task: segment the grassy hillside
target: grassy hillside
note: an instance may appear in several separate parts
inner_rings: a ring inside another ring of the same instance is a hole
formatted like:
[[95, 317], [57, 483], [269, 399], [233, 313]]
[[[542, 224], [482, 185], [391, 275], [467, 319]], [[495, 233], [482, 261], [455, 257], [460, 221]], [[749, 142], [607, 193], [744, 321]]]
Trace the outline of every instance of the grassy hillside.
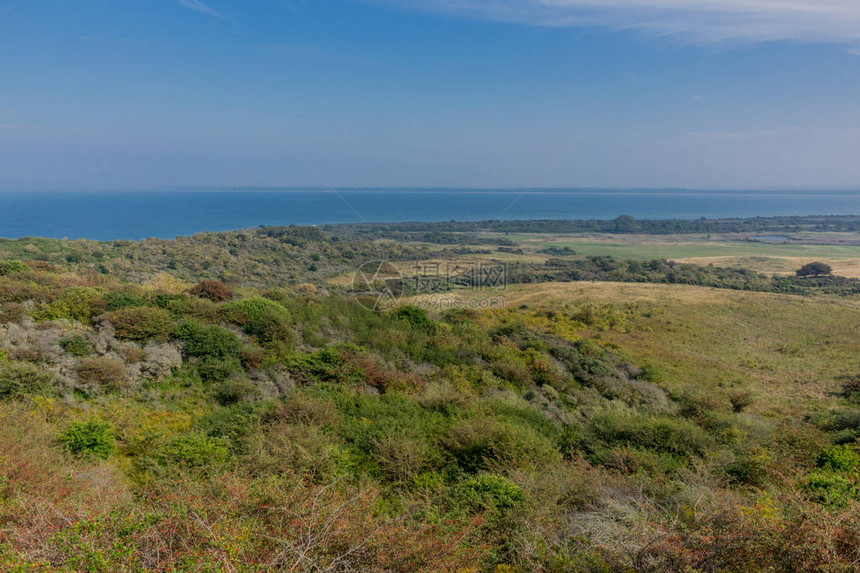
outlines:
[[[589, 236], [479, 227], [423, 230], [380, 227], [329, 229], [271, 227], [166, 240], [102, 242], [25, 239], [0, 242], [0, 570], [353, 571], [645, 571], [856, 570], [860, 558], [860, 458], [860, 305], [856, 281], [836, 277], [778, 278], [749, 270], [783, 273], [807, 257], [829, 256], [836, 269], [851, 269], [857, 248], [847, 220], [824, 220], [802, 227], [786, 245], [752, 242], [741, 236], [616, 233]], [[398, 305], [375, 313], [352, 281], [359, 264], [378, 259], [393, 261], [406, 277], [423, 267], [461, 268], [454, 280], [428, 283], [432, 296], [406, 286]], [[507, 264], [507, 289], [461, 289], [476, 276], [475, 263]], [[503, 302], [482, 310], [468, 309], [487, 297]], [[695, 265], [651, 259], [694, 257]]]
[[[662, 373], [663, 385], [680, 391], [692, 388], [712, 396], [724, 396], [737, 392], [749, 392], [753, 401], [748, 410], [770, 416], [802, 417], [834, 407], [843, 384], [860, 370], [860, 299], [812, 298], [764, 293], [748, 293], [688, 286], [577, 282], [571, 283], [511, 286], [504, 294], [510, 307], [518, 308], [524, 305], [533, 310], [586, 306], [590, 304], [613, 309], [623, 318], [623, 328], [590, 327], [588, 333], [618, 347], [635, 361], [652, 363]], [[448, 293], [439, 303], [456, 307], [456, 300], [475, 296], [469, 290]]]
[[[15, 571], [189, 571], [336, 570], [417, 571], [644, 571], [855, 570], [858, 562], [860, 458], [854, 449], [860, 426], [857, 342], [860, 307], [855, 298], [801, 297], [677, 286], [588, 283], [511, 286], [505, 293], [507, 308], [432, 312], [405, 303], [377, 314], [350, 298], [303, 285], [267, 288], [233, 287], [217, 281], [185, 282], [168, 271], [134, 284], [105, 273], [74, 273], [37, 260], [3, 264], [0, 299], [0, 569]], [[469, 297], [477, 293], [457, 290], [442, 297]]]

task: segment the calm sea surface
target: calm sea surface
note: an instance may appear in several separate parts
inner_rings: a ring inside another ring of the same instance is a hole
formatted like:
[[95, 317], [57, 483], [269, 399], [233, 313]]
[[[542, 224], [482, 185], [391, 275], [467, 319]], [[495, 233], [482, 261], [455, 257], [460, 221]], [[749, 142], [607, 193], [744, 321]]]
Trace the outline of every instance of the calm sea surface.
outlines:
[[268, 225], [382, 222], [512, 219], [609, 219], [625, 213], [638, 218], [674, 219], [769, 216], [784, 215], [860, 215], [860, 191], [819, 192], [787, 191], [590, 191], [586, 190], [533, 192], [524, 193], [510, 190], [485, 191], [423, 190], [393, 191], [346, 190], [337, 192], [312, 190], [281, 191], [198, 191], [98, 193], [0, 193], [0, 237], [42, 236], [106, 240], [154, 237], [168, 238], [204, 231], [217, 231]]

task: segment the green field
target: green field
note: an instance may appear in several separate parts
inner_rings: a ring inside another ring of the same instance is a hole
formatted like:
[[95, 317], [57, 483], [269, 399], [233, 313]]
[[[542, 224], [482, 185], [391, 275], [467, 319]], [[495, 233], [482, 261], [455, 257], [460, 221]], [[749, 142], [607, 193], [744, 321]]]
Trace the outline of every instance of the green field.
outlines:
[[591, 256], [610, 255], [619, 258], [640, 260], [661, 259], [676, 259], [729, 256], [734, 257], [794, 257], [831, 259], [836, 258], [860, 258], [860, 246], [779, 244], [722, 242], [679, 242], [627, 244], [619, 244], [610, 242], [572, 241], [546, 241], [541, 248], [550, 247], [570, 247], [580, 254]]

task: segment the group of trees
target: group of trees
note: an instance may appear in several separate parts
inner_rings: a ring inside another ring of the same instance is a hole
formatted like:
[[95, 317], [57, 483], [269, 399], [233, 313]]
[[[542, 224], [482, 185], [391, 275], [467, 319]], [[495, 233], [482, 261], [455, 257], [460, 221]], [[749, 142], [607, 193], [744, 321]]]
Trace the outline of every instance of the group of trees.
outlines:
[[701, 234], [715, 233], [794, 233], [802, 231], [829, 232], [860, 232], [860, 216], [813, 216], [759, 217], [740, 219], [709, 219], [705, 218], [685, 220], [636, 219], [629, 215], [621, 215], [614, 219], [604, 220], [533, 220], [464, 222], [458, 221], [449, 222], [369, 223], [323, 226], [324, 230], [338, 236], [352, 236], [366, 238], [409, 238], [414, 241], [423, 236], [428, 242], [434, 242], [433, 236], [444, 237], [448, 240], [460, 234], [470, 234], [486, 232], [505, 233], [633, 233], [670, 234], [690, 233]]
[[[681, 284], [763, 292], [776, 292], [796, 294], [832, 294], [846, 296], [860, 294], [860, 279], [832, 276], [830, 266], [819, 262], [811, 263], [798, 270], [795, 277], [785, 276], [769, 276], [746, 269], [696, 265], [663, 260], [633, 261], [619, 259], [609, 256], [588, 256], [579, 258], [551, 258], [542, 264], [513, 262], [506, 265], [506, 279], [509, 284], [578, 281], [603, 281]], [[465, 285], [482, 284], [481, 277], [474, 274], [495, 272], [492, 266], [488, 265], [465, 274], [453, 282]]]

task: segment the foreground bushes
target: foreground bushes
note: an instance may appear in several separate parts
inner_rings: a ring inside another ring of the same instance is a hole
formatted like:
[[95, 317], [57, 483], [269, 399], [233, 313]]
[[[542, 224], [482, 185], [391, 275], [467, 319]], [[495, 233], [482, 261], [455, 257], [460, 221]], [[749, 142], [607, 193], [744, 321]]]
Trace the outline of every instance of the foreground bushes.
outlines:
[[[627, 329], [626, 310], [607, 305], [535, 311], [453, 312], [438, 316], [410, 306], [377, 315], [342, 298], [284, 290], [222, 302], [188, 294], [186, 283], [164, 291], [113, 285], [68, 287], [40, 278], [44, 299], [15, 303], [16, 323], [1, 325], [10, 351], [0, 353], [0, 424], [0, 474], [0, 570], [223, 570], [514, 571], [708, 571], [789, 570], [792, 563], [817, 570], [851, 570], [860, 529], [856, 515], [860, 459], [853, 446], [858, 416], [851, 408], [828, 415], [819, 427], [792, 419], [776, 430], [739, 391], [726, 389], [717, 398], [669, 394], [660, 386], [673, 382], [671, 374], [629, 364], [617, 348], [588, 333]], [[35, 323], [25, 315], [51, 309], [68, 320]]]
[[58, 437], [58, 441], [71, 453], [86, 458], [107, 459], [115, 449], [114, 428], [110, 423], [96, 419], [85, 420], [71, 423], [62, 434]]
[[21, 398], [27, 395], [36, 394], [53, 394], [52, 384], [54, 376], [32, 364], [24, 363], [5, 363], [0, 359], [0, 400], [14, 398]]

